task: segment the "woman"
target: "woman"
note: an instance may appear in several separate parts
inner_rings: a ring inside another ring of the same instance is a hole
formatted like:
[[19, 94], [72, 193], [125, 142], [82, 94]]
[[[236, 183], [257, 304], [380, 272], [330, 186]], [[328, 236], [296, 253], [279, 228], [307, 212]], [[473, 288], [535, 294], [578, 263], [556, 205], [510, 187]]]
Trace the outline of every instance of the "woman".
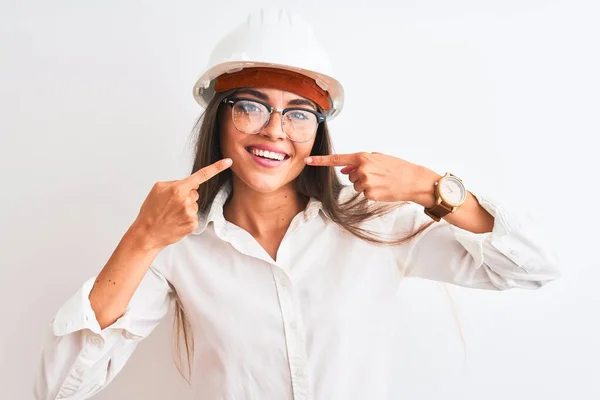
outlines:
[[[178, 181], [159, 182], [151, 189], [137, 217], [98, 276], [90, 279], [57, 313], [44, 351], [36, 388], [37, 399], [86, 398], [103, 389], [123, 367], [140, 341], [147, 337], [175, 303], [177, 331], [183, 335], [188, 373], [200, 399], [381, 399], [386, 397], [391, 361], [388, 350], [394, 334], [392, 318], [394, 298], [404, 276], [414, 276], [481, 289], [538, 288], [558, 276], [556, 263], [547, 247], [529, 229], [497, 204], [468, 192], [460, 180], [392, 156], [378, 153], [333, 155], [326, 122], [339, 114], [343, 104], [343, 87], [327, 72], [326, 60], [305, 23], [294, 14], [261, 12], [233, 31], [214, 50], [210, 67], [199, 79], [193, 94], [206, 110], [198, 125], [197, 151], [192, 174]], [[353, 185], [343, 186], [333, 168], [340, 165]]]

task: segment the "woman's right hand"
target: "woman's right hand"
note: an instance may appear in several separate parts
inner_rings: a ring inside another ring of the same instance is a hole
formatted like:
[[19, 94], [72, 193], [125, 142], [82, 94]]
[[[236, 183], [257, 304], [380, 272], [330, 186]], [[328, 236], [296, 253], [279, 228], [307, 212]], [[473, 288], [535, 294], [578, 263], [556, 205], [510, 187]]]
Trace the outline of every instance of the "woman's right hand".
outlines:
[[196, 230], [198, 225], [198, 206], [197, 201], [199, 197], [197, 190], [200, 185], [231, 166], [232, 160], [227, 157], [199, 170], [186, 178], [177, 181], [157, 182], [153, 187], [140, 208], [140, 212], [133, 225], [135, 231], [141, 235], [144, 247], [160, 249], [178, 241], [185, 236]]

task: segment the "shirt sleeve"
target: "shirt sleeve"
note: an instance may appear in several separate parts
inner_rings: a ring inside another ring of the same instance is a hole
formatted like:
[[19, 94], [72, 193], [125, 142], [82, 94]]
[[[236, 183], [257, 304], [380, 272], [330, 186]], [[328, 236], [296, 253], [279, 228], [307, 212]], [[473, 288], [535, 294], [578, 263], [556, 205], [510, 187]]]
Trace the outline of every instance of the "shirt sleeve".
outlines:
[[166, 256], [163, 249], [145, 275], [131, 300], [125, 313], [109, 327], [101, 329], [88, 299], [96, 277], [92, 277], [58, 310], [48, 330], [39, 365], [34, 387], [34, 392], [36, 400], [63, 399], [83, 399], [96, 394], [110, 383], [121, 370], [139, 343], [151, 333], [168, 311], [173, 294], [170, 284], [159, 270], [158, 266]]
[[[398, 246], [396, 257], [405, 276], [423, 278], [473, 288], [496, 290], [503, 290], [512, 288], [535, 289], [540, 287], [560, 276], [557, 257], [542, 231], [531, 219], [511, 213], [499, 203], [481, 195], [474, 194], [480, 205], [494, 217], [494, 224], [492, 232], [477, 234], [459, 228], [443, 220], [434, 223], [410, 241], [408, 245]], [[418, 205], [411, 204], [400, 208], [396, 222], [396, 231], [408, 232], [415, 229], [431, 220]]]

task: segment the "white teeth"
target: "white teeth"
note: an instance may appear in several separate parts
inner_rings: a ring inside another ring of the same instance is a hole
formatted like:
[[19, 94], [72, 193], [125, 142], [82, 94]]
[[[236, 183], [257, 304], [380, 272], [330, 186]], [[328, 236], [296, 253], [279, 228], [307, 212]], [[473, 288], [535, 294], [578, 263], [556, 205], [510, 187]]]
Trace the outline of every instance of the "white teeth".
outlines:
[[266, 158], [272, 159], [280, 161], [284, 159], [286, 157], [285, 154], [278, 153], [269, 151], [251, 148], [251, 150], [252, 154]]

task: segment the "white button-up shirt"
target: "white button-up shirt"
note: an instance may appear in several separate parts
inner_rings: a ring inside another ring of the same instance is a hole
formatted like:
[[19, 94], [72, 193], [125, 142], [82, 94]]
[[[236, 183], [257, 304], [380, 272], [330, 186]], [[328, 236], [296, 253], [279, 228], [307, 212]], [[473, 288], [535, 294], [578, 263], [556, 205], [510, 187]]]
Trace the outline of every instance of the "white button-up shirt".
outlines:
[[[199, 399], [272, 399], [319, 400], [382, 399], [387, 397], [392, 361], [391, 347], [394, 334], [394, 301], [404, 277], [412, 276], [475, 288], [502, 290], [512, 288], [536, 289], [558, 276], [557, 263], [549, 246], [541, 240], [535, 229], [486, 198], [476, 195], [481, 205], [496, 218], [492, 233], [474, 234], [442, 221], [431, 226], [408, 243], [396, 246], [377, 246], [369, 244], [344, 231], [323, 213], [320, 202], [311, 199], [304, 211], [295, 216], [273, 260], [250, 234], [224, 219], [223, 206], [230, 189], [225, 185], [216, 197], [208, 213], [201, 215], [198, 230], [159, 252], [134, 295], [125, 314], [109, 327], [101, 331], [88, 299], [95, 277], [91, 277], [72, 298], [61, 307], [53, 321], [48, 342], [45, 346], [35, 389], [37, 399], [82, 399], [98, 392], [114, 379], [141, 340], [149, 335], [167, 313], [174, 297], [178, 296], [191, 323], [195, 345], [192, 381]], [[430, 220], [419, 205], [408, 203], [393, 212], [365, 223], [365, 228], [397, 237], [405, 236]]]

